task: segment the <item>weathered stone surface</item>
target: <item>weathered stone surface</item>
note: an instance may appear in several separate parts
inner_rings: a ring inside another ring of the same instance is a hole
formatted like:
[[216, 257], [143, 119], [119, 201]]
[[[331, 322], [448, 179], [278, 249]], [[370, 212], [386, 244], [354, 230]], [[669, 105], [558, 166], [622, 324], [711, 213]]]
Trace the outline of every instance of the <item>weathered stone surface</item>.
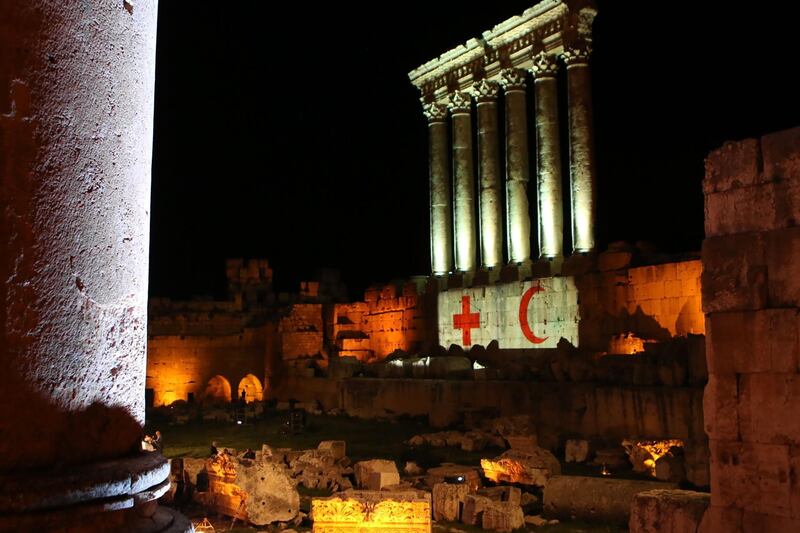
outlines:
[[704, 394], [703, 406], [705, 430], [710, 439], [731, 440], [738, 440], [739, 431], [738, 408], [738, 386], [736, 374], [715, 374], [711, 373]]
[[497, 486], [495, 487], [487, 487], [478, 489], [477, 494], [488, 498], [494, 501], [505, 501], [521, 505], [521, 496], [522, 492], [519, 488], [511, 486]]
[[295, 518], [299, 511], [299, 495], [288, 473], [282, 466], [272, 462], [245, 460], [240, 460], [223, 452], [205, 462], [209, 480], [209, 491], [197, 495], [200, 501], [207, 507], [219, 513], [245, 520], [257, 525], [264, 525], [274, 522], [284, 522]]
[[725, 142], [723, 146], [709, 153], [705, 161], [705, 177], [703, 181], [703, 189], [706, 194], [726, 191], [730, 189], [755, 185], [762, 181], [761, 145], [758, 139], [746, 139], [741, 141]]
[[658, 489], [677, 489], [677, 484], [668, 483], [607, 478], [597, 478], [577, 476], [553, 476], [544, 488], [544, 513], [548, 516], [553, 516], [564, 519], [576, 518], [589, 521], [624, 525], [628, 523], [633, 496], [641, 492]]
[[434, 520], [457, 521], [461, 518], [461, 509], [469, 492], [469, 486], [465, 484], [438, 483], [433, 486], [432, 495], [433, 514]]
[[294, 485], [285, 471], [277, 465], [263, 462], [252, 462], [248, 467], [241, 463], [237, 466], [235, 484], [243, 490], [246, 495], [246, 512], [247, 520], [256, 525], [263, 525], [278, 521], [283, 522], [290, 520], [296, 517], [299, 511], [299, 495]]
[[481, 524], [483, 529], [497, 531], [509, 532], [519, 528], [524, 527], [524, 515], [521, 507], [517, 504], [510, 502], [494, 501], [490, 500], [485, 506], [483, 511]]
[[472, 377], [472, 363], [470, 359], [464, 356], [443, 356], [439, 357], [431, 357], [428, 371], [430, 377], [441, 379], [468, 379]]
[[331, 455], [334, 460], [338, 460], [343, 459], [346, 455], [346, 441], [321, 441], [318, 446], [318, 450], [325, 452]]
[[465, 497], [462, 515], [462, 522], [469, 525], [478, 526], [482, 525], [483, 514], [484, 510], [490, 505], [492, 500], [487, 497], [474, 494], [469, 494]]
[[708, 493], [680, 490], [657, 489], [639, 493], [635, 495], [631, 508], [629, 523], [629, 529], [631, 533], [695, 533], [699, 529], [705, 513], [710, 503], [710, 497]]
[[373, 460], [357, 462], [354, 466], [356, 485], [360, 488], [366, 489], [374, 491], [379, 490], [386, 486], [400, 484], [400, 477], [395, 462], [390, 460], [374, 459]]
[[709, 353], [709, 368], [714, 374], [765, 372], [796, 372], [800, 358], [800, 343], [798, 333], [798, 310], [794, 307], [780, 309], [765, 309], [757, 311], [743, 311], [720, 313], [714, 313], [707, 318], [707, 334], [710, 347]]
[[587, 461], [590, 451], [590, 445], [588, 441], [584, 439], [568, 439], [565, 444], [565, 461], [568, 463], [573, 462], [582, 463]]
[[495, 460], [482, 459], [481, 464], [485, 476], [492, 481], [516, 483], [544, 487], [551, 476], [561, 474], [560, 464], [553, 454], [542, 448], [538, 448], [527, 451], [521, 451], [512, 449], [505, 452]]
[[767, 282], [766, 245], [764, 237], [756, 232], [705, 239], [702, 246], [703, 270], [701, 281], [703, 312], [708, 313], [742, 310], [754, 310], [764, 308], [767, 303]]

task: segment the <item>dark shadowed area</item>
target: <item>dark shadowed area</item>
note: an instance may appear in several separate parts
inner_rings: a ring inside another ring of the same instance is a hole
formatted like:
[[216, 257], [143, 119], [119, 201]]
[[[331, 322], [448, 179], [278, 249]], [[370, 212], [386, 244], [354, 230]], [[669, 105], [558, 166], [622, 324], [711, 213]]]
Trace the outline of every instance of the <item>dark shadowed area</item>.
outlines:
[[[278, 290], [297, 290], [297, 283], [324, 265], [341, 269], [354, 297], [369, 283], [429, 272], [427, 134], [417, 92], [406, 78], [409, 70], [534, 4], [523, 0], [480, 4], [480, 9], [446, 2], [407, 2], [390, 10], [347, 5], [272, 4], [263, 2], [197, 3], [161, 2], [159, 9], [150, 291], [154, 296], [224, 295], [226, 257], [266, 257], [273, 264]], [[647, 240], [668, 251], [698, 250], [703, 234], [703, 203], [701, 189], [704, 156], [724, 141], [800, 125], [794, 59], [794, 16], [785, 9], [732, 8], [726, 2], [704, 2], [702, 7], [600, 0], [594, 28], [593, 84], [598, 168], [598, 238], [601, 249], [613, 240]]]

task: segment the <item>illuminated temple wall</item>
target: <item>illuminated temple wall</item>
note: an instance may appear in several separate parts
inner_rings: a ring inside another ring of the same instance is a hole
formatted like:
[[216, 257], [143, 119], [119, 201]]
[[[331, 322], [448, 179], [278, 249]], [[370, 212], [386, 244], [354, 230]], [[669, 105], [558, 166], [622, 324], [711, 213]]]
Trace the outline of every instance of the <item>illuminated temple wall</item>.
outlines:
[[259, 378], [266, 393], [268, 386], [266, 379], [270, 358], [274, 353], [275, 326], [269, 324], [260, 328], [246, 328], [239, 334], [212, 336], [181, 336], [177, 335], [151, 336], [149, 340], [146, 387], [154, 390], [154, 406], [165, 405], [177, 400], [187, 400], [191, 392], [197, 401], [202, 401], [208, 382], [215, 376], [222, 376], [229, 382], [233, 396], [237, 396], [238, 383], [249, 373]]
[[399, 292], [395, 285], [388, 285], [380, 289], [370, 289], [366, 291], [364, 301], [335, 305], [332, 328], [334, 341], [338, 347], [340, 356], [353, 356], [362, 361], [385, 358], [397, 349], [412, 354], [420, 349], [424, 336], [425, 318], [423, 300], [417, 293], [415, 285], [408, 283]]
[[[574, 287], [577, 291], [579, 321], [577, 328], [578, 345], [589, 350], [605, 351], [612, 336], [630, 332], [645, 339], [664, 340], [674, 337], [706, 333], [700, 300], [700, 275], [702, 269], [700, 259], [602, 272], [594, 272], [574, 277]], [[423, 346], [430, 325], [438, 322], [440, 331], [453, 323], [452, 315], [459, 313], [463, 295], [487, 294], [487, 288], [452, 289], [439, 295], [438, 320], [426, 311], [423, 297], [417, 295], [414, 284], [408, 284], [399, 295], [394, 285], [367, 291], [364, 302], [335, 305], [333, 332], [342, 356], [354, 356], [362, 361], [383, 359], [397, 349], [414, 354]], [[492, 289], [505, 299], [516, 299], [509, 308], [507, 320], [512, 324], [519, 324], [518, 302], [530, 288], [530, 282], [499, 285]], [[522, 335], [514, 328], [507, 328], [509, 338], [503, 339], [504, 332], [493, 335], [502, 347], [520, 348]], [[439, 334], [438, 342], [446, 347], [462, 338], [460, 330], [451, 329], [446, 335]], [[472, 344], [488, 345], [491, 336], [480, 336], [474, 328]], [[540, 345], [530, 343], [529, 348], [552, 348], [559, 339], [553, 338]], [[571, 342], [576, 339], [565, 334]]]

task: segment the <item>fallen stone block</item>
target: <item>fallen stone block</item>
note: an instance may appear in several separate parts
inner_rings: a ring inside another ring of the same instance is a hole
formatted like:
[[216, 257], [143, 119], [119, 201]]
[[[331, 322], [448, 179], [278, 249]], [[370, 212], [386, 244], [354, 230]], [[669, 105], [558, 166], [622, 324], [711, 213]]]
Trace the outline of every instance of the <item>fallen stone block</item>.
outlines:
[[462, 522], [469, 525], [478, 526], [482, 525], [483, 513], [485, 508], [489, 506], [492, 500], [487, 497], [474, 494], [468, 494], [465, 498], [461, 518]]
[[321, 441], [318, 446], [318, 450], [330, 454], [334, 460], [338, 460], [343, 459], [346, 455], [346, 441]]
[[465, 484], [437, 483], [433, 487], [432, 495], [433, 515], [434, 520], [457, 521], [461, 519], [461, 510], [466, 497], [469, 492], [469, 486]]
[[511, 486], [498, 486], [494, 487], [487, 487], [478, 489], [477, 494], [488, 498], [494, 501], [505, 501], [521, 505], [521, 498], [522, 492], [519, 488]]
[[201, 502], [208, 508], [216, 512], [247, 521], [255, 525], [264, 525], [274, 522], [286, 522], [296, 517], [299, 511], [299, 495], [293, 482], [284, 468], [272, 462], [260, 462], [249, 460], [241, 460], [223, 453], [206, 461], [205, 467], [208, 473], [209, 486], [208, 491], [199, 495]]
[[515, 449], [525, 451], [530, 451], [538, 448], [538, 437], [534, 434], [527, 435], [508, 435], [504, 437], [510, 449]]
[[386, 486], [400, 484], [400, 477], [395, 462], [390, 460], [374, 459], [373, 460], [357, 462], [354, 467], [356, 485], [360, 488], [376, 491], [380, 490]]
[[507, 451], [495, 459], [481, 459], [481, 464], [485, 476], [492, 481], [514, 483], [544, 487], [550, 477], [561, 473], [560, 464], [553, 454], [542, 448], [536, 448], [529, 451], [521, 451], [513, 449]]
[[629, 523], [629, 532], [634, 533], [692, 533], [699, 530], [700, 524], [711, 500], [710, 494], [691, 491], [679, 490], [656, 489], [636, 494], [631, 507]]
[[486, 530], [509, 532], [524, 527], [524, 515], [522, 509], [518, 504], [514, 504], [510, 502], [502, 502], [490, 501], [483, 512], [482, 519], [482, 528]]
[[568, 439], [565, 444], [565, 461], [568, 463], [581, 463], [586, 462], [589, 457], [590, 451], [590, 446], [588, 441], [583, 439]]
[[555, 476], [550, 478], [544, 489], [544, 515], [566, 519], [575, 518], [591, 522], [627, 525], [634, 496], [640, 492], [659, 489], [677, 489], [677, 485], [673, 483], [607, 478], [600, 478], [577, 476]]

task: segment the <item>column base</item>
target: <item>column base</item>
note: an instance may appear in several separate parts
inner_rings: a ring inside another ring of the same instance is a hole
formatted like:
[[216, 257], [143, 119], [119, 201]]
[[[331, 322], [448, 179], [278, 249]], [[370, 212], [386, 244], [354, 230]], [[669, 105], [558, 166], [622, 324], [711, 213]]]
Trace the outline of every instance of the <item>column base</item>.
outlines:
[[191, 522], [175, 511], [158, 506], [157, 499], [169, 490], [169, 462], [158, 453], [143, 453], [117, 460], [48, 471], [21, 472], [0, 475], [0, 532], [23, 531], [47, 531], [57, 533], [86, 533], [100, 531], [114, 531], [134, 533], [189, 533], [194, 531]]

